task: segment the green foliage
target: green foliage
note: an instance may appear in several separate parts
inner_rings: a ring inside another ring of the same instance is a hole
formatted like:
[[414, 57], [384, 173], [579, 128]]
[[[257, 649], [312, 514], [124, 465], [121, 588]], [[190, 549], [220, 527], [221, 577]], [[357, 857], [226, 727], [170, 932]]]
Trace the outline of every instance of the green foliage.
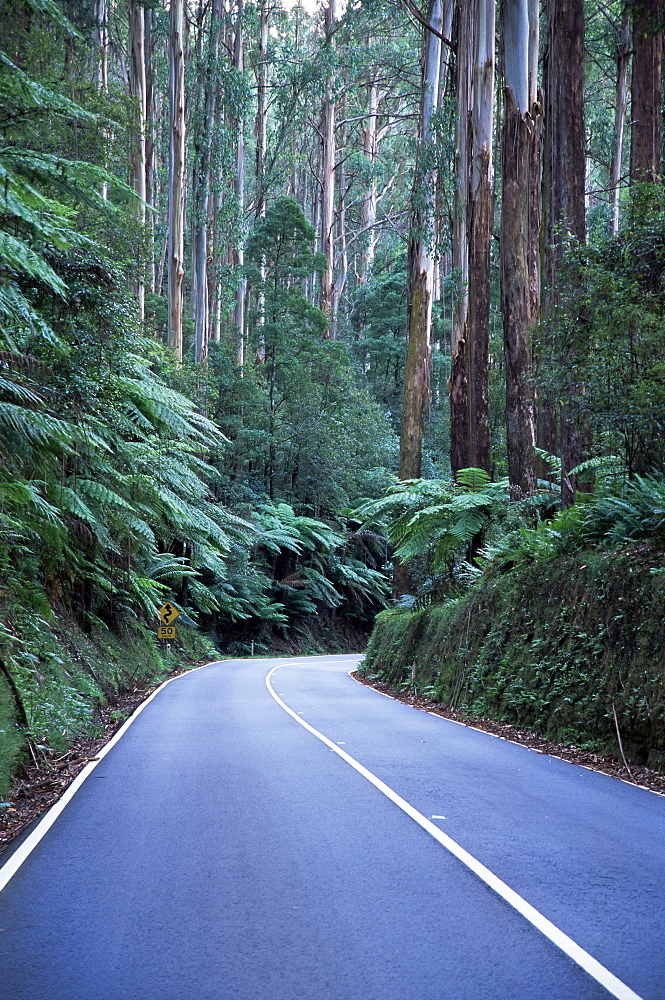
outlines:
[[592, 428], [595, 448], [601, 453], [620, 455], [629, 474], [665, 470], [665, 453], [663, 449], [665, 418], [665, 358], [662, 347], [665, 337], [665, 213], [661, 190], [656, 184], [634, 189], [631, 204], [617, 238], [604, 235], [591, 239], [585, 248], [571, 241], [566, 248], [567, 265], [562, 274], [557, 332], [561, 355], [553, 357], [541, 379], [541, 390], [552, 399], [557, 399]]
[[508, 503], [508, 483], [506, 479], [493, 483], [484, 471], [477, 469], [460, 470], [457, 482], [441, 480], [411, 480], [395, 482], [385, 497], [362, 504], [356, 512], [357, 517], [364, 518], [367, 526], [387, 519], [387, 536], [394, 546], [396, 557], [405, 562], [424, 556], [428, 558], [435, 573], [451, 565], [460, 552], [466, 550], [472, 541], [486, 526], [491, 515]]
[[1, 594], [0, 660], [12, 678], [28, 723], [27, 733], [17, 726], [15, 699], [4, 672], [0, 672], [0, 794], [7, 791], [17, 765], [24, 755], [27, 736], [37, 757], [44, 750], [64, 751], [77, 737], [97, 735], [96, 708], [109, 697], [164, 679], [174, 668], [186, 666], [194, 660], [211, 659], [215, 654], [212, 644], [199, 636], [193, 628], [179, 626], [180, 642], [169, 651], [158, 648], [154, 633], [135, 622], [119, 630], [111, 631], [99, 624], [90, 632], [82, 631], [71, 615], [61, 611], [54, 616], [48, 611], [48, 618], [35, 609], [19, 605], [4, 589]]
[[662, 621], [663, 575], [652, 572], [663, 567], [662, 553], [636, 559], [635, 553], [586, 550], [550, 562], [524, 566], [509, 573], [486, 577], [464, 597], [416, 612], [390, 611], [380, 614], [365, 657], [363, 671], [394, 683], [410, 683], [425, 687], [444, 703], [509, 722], [559, 740], [591, 743], [597, 748], [617, 752], [613, 707], [617, 711], [624, 747], [630, 758], [653, 767], [665, 766]]
[[488, 569], [507, 568], [520, 563], [535, 561], [546, 561], [590, 547], [617, 549], [637, 543], [646, 543], [661, 550], [665, 547], [665, 477], [656, 475], [642, 477], [638, 476], [618, 489], [602, 487], [600, 479], [593, 494], [579, 494], [578, 503], [557, 513], [551, 520], [541, 522], [535, 527], [522, 526], [497, 538], [483, 550], [483, 558]]

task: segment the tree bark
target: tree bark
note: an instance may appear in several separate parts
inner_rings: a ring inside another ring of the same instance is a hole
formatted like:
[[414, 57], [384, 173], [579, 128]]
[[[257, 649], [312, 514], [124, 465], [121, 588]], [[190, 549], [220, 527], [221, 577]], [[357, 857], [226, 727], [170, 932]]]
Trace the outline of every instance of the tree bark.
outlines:
[[[346, 198], [347, 192], [345, 159], [343, 151], [341, 161], [337, 169], [339, 173], [338, 194], [338, 239], [339, 249], [335, 256], [335, 273], [330, 321], [330, 333], [332, 339], [336, 339], [338, 331], [338, 318], [340, 301], [344, 291], [348, 274], [348, 257], [346, 223]], [[340, 149], [344, 151], [346, 144], [346, 125], [341, 125]], [[342, 118], [345, 118], [345, 107], [343, 103], [342, 108]]]
[[[146, 172], [145, 195], [147, 207], [154, 208], [157, 194], [156, 178], [156, 118], [154, 75], [154, 49], [153, 10], [147, 7], [144, 14], [145, 22], [145, 67], [146, 85], [145, 168]], [[157, 275], [155, 236], [155, 214], [153, 210], [148, 216], [148, 227], [150, 244], [149, 255], [149, 279], [148, 286], [153, 295], [156, 291]]]
[[[408, 334], [404, 381], [404, 396], [400, 445], [400, 480], [420, 477], [425, 413], [429, 402], [431, 355], [430, 337], [435, 233], [434, 204], [437, 171], [432, 159], [433, 150], [432, 119], [438, 105], [441, 39], [435, 34], [425, 29], [423, 44], [423, 62], [418, 152], [412, 199], [412, 214], [407, 296], [408, 302]], [[428, 22], [441, 34], [443, 15], [443, 0], [431, 0], [428, 15]]]
[[255, 215], [257, 219], [265, 217], [266, 205], [266, 192], [267, 123], [268, 51], [268, 40], [269, 10], [267, 6], [267, 0], [262, 0], [259, 15], [259, 44], [257, 74], [256, 150], [256, 193]]
[[492, 146], [494, 115], [495, 22], [496, 6], [494, 0], [477, 0], [473, 5], [476, 11], [472, 86], [470, 189], [468, 199], [469, 306], [467, 336], [467, 420], [466, 465], [490, 472], [489, 381], [490, 256], [494, 211]]
[[501, 284], [501, 304], [503, 320], [506, 373], [506, 421], [509, 477], [512, 497], [516, 500], [533, 492], [536, 485], [535, 452], [535, 409], [532, 362], [532, 332], [538, 317], [539, 293], [539, 275], [538, 256], [540, 213], [540, 134], [541, 108], [537, 99], [536, 58], [538, 43], [538, 7], [532, 0], [502, 0], [502, 18], [505, 82], [505, 106], [502, 145]]
[[[327, 261], [326, 269], [321, 278], [320, 308], [327, 316], [331, 316], [334, 296], [334, 237], [335, 167], [336, 152], [335, 139], [335, 123], [336, 113], [334, 93], [334, 73], [330, 66], [326, 76], [321, 118], [322, 153], [321, 202], [321, 249]], [[325, 10], [325, 40], [328, 59], [333, 59], [333, 35], [336, 16], [336, 0], [329, 0]], [[329, 326], [327, 337], [332, 336], [332, 330]]]
[[184, 210], [185, 188], [185, 101], [184, 78], [184, 0], [171, 0], [169, 44], [169, 94], [170, 122], [168, 264], [168, 344], [175, 350], [178, 361], [182, 363], [183, 349], [182, 325], [184, 294]]
[[[134, 104], [135, 118], [135, 126], [131, 140], [130, 169], [130, 184], [136, 194], [134, 213], [143, 232], [146, 219], [146, 132], [147, 110], [145, 35], [145, 9], [135, 0], [128, 0], [129, 56], [129, 92]], [[145, 281], [143, 275], [143, 260], [137, 260], [136, 264], [139, 277], [132, 284], [132, 289], [137, 296], [140, 319], [142, 323], [145, 316]]]
[[[428, 22], [440, 35], [425, 29], [423, 39], [422, 74], [418, 148], [412, 200], [407, 293], [407, 348], [404, 377], [404, 389], [400, 447], [399, 479], [404, 480], [420, 477], [425, 414], [429, 404], [431, 359], [430, 333], [432, 308], [435, 242], [435, 199], [437, 172], [433, 156], [432, 119], [438, 105], [441, 43], [440, 37], [443, 19], [443, 0], [430, 0]], [[393, 592], [396, 598], [410, 591], [409, 571], [397, 560], [394, 567]]]
[[[544, 332], [540, 361], [544, 367], [548, 356], [557, 353], [568, 360], [567, 369], [571, 377], [571, 391], [578, 395], [581, 387], [574, 383], [575, 344], [559, 344], [555, 330], [559, 305], [559, 275], [566, 236], [571, 235], [581, 242], [586, 240], [585, 186], [586, 178], [584, 98], [585, 82], [585, 33], [584, 0], [547, 0], [547, 38], [544, 63], [545, 116], [543, 170], [543, 234], [544, 252], [542, 294]], [[563, 507], [573, 502], [579, 485], [568, 473], [585, 458], [590, 444], [590, 433], [583, 419], [564, 403], [560, 416], [562, 473], [561, 500]], [[557, 426], [556, 405], [552, 396], [544, 394], [538, 409], [538, 445], [552, 454], [556, 452]], [[570, 317], [568, 325], [574, 340], [582, 334], [581, 318]]]
[[634, 49], [631, 85], [631, 141], [630, 174], [631, 183], [642, 182], [655, 182], [660, 174], [662, 42], [662, 0], [633, 0], [633, 43]]
[[[241, 234], [238, 243], [236, 253], [236, 264], [238, 272], [238, 282], [234, 314], [234, 320], [237, 331], [237, 358], [241, 371], [245, 362], [245, 303], [246, 281], [243, 271], [244, 265], [244, 242]], [[238, 119], [236, 123], [237, 135], [235, 189], [238, 219], [242, 221], [244, 211], [245, 191], [245, 157], [246, 147], [243, 119]], [[244, 73], [244, 35], [243, 30], [244, 0], [238, 0], [238, 6], [234, 45], [234, 64], [239, 73]]]
[[[95, 30], [94, 39], [97, 47], [96, 58], [95, 76], [98, 89], [101, 94], [108, 94], [108, 48], [109, 44], [108, 29], [108, 15], [107, 0], [95, 0]], [[101, 196], [103, 200], [108, 200], [108, 181], [103, 181], [101, 187]], [[107, 144], [108, 136], [103, 128], [101, 132], [103, 144]]]
[[455, 139], [455, 179], [452, 234], [452, 263], [456, 284], [452, 308], [451, 341], [451, 372], [449, 384], [451, 451], [450, 456], [452, 473], [468, 466], [467, 455], [469, 434], [468, 413], [468, 359], [467, 355], [469, 298], [469, 256], [467, 210], [470, 168], [470, 122], [472, 102], [472, 81], [474, 14], [472, 3], [465, 3], [458, 6], [456, 87], [458, 108]]
[[[377, 214], [377, 184], [375, 172], [378, 155], [377, 126], [379, 101], [379, 93], [374, 70], [368, 82], [368, 98], [367, 123], [363, 136], [363, 153], [370, 167], [370, 180], [362, 193], [361, 230], [366, 232], [360, 254], [359, 283], [365, 284], [371, 275], [378, 235], [375, 226]], [[369, 49], [371, 42], [371, 36], [368, 36], [367, 43]]]
[[619, 223], [619, 206], [625, 126], [627, 105], [627, 89], [628, 71], [631, 49], [630, 16], [626, 13], [617, 47], [617, 77], [615, 107], [615, 143], [610, 174], [610, 183], [612, 214], [612, 235], [617, 236]]
[[217, 90], [217, 70], [223, 14], [222, 0], [214, 0], [211, 10], [204, 87], [204, 116], [198, 130], [195, 153], [197, 162], [196, 179], [193, 192], [194, 214], [193, 250], [194, 286], [195, 357], [198, 364], [207, 359], [210, 334], [210, 301], [208, 277], [210, 199], [212, 182], [212, 159], [213, 125], [216, 120]]

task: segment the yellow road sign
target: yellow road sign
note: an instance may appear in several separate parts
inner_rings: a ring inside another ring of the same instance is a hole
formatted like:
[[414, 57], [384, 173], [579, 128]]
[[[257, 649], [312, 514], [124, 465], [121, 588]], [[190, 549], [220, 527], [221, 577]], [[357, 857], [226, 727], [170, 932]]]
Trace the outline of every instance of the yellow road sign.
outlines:
[[174, 622], [181, 612], [171, 603], [167, 602], [159, 609], [158, 614], [163, 625], [167, 626]]
[[176, 639], [176, 626], [159, 626], [157, 630], [157, 635], [158, 639]]

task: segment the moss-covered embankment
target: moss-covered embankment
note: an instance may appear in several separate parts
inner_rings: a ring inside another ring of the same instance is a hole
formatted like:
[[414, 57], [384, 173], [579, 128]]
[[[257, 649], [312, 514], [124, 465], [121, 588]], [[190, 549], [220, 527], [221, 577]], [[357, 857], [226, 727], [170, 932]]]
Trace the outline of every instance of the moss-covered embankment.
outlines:
[[528, 565], [484, 579], [458, 601], [413, 612], [390, 610], [379, 615], [367, 651], [364, 672], [392, 683], [414, 682], [443, 703], [516, 724], [552, 738], [617, 751], [617, 724], [627, 759], [665, 771], [665, 576], [662, 553], [657, 557], [645, 551], [584, 551], [568, 557]]
[[213, 645], [192, 626], [178, 626], [178, 639], [169, 650], [159, 647], [153, 631], [133, 619], [111, 631], [98, 626], [88, 632], [83, 631], [68, 611], [56, 608], [50, 617], [7, 600], [0, 608], [0, 795], [7, 792], [22, 761], [39, 756], [41, 752], [64, 751], [78, 738], [98, 735], [97, 707], [113, 700], [117, 694], [147, 687], [196, 660], [213, 659], [216, 654]]

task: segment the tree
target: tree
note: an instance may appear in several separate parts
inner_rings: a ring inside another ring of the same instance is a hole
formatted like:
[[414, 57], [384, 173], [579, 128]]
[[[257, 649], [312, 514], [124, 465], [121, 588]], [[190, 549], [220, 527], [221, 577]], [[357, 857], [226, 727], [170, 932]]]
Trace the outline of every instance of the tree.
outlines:
[[[464, 333], [459, 329], [453, 349], [451, 385], [451, 464], [454, 474], [461, 468], [475, 467], [490, 472], [489, 386], [490, 251], [494, 217], [493, 181], [493, 151], [495, 40], [495, 0], [475, 0], [460, 16], [460, 44], [470, 48], [470, 53], [460, 56], [460, 66], [471, 66], [470, 80], [462, 79], [462, 95], [468, 93], [469, 81], [471, 86], [468, 105], [460, 103], [459, 116], [469, 118], [469, 171], [466, 197], [460, 205], [466, 227], [464, 244], [468, 257], [468, 310]], [[466, 126], [459, 125], [460, 138], [466, 131]]]
[[169, 50], [169, 202], [168, 225], [168, 341], [180, 362], [183, 357], [184, 253], [184, 229], [185, 171], [185, 114], [184, 11], [183, 0], [172, 0], [170, 11]]
[[540, 214], [540, 130], [542, 110], [537, 91], [539, 13], [537, 0], [502, 0], [501, 15], [505, 84], [504, 89], [505, 108], [502, 141], [502, 197], [501, 220], [501, 304], [504, 328], [504, 345], [506, 369], [506, 414], [508, 467], [512, 494], [516, 499], [533, 492], [536, 484], [535, 455], [535, 409], [532, 362], [532, 333], [538, 317], [538, 253]]
[[627, 88], [629, 61], [631, 52], [630, 17], [628, 8], [626, 8], [616, 47], [616, 62], [617, 66], [614, 127], [615, 139], [610, 175], [610, 185], [612, 209], [612, 235], [617, 236], [619, 225], [619, 208], [625, 125], [627, 105]]
[[631, 144], [630, 171], [631, 183], [653, 182], [660, 176], [662, 103], [661, 97], [662, 49], [662, 5], [660, 0], [633, 0], [633, 42], [634, 50], [631, 83]]
[[404, 381], [404, 397], [400, 443], [400, 479], [419, 478], [421, 469], [424, 420], [429, 398], [431, 357], [430, 334], [432, 310], [434, 260], [434, 200], [436, 188], [436, 168], [433, 156], [433, 117], [438, 106], [441, 41], [440, 37], [443, 21], [443, 0], [431, 0], [427, 20], [434, 30], [425, 29], [423, 33], [422, 72], [418, 151], [412, 198], [408, 272], [407, 309], [407, 352]]
[[[130, 182], [137, 196], [135, 203], [137, 220], [142, 234], [145, 227], [146, 217], [146, 191], [147, 169], [146, 146], [147, 110], [145, 8], [136, 0], [128, 0], [129, 50], [129, 91], [133, 101], [135, 113], [135, 124], [130, 162]], [[138, 260], [136, 269], [139, 276], [134, 285], [134, 290], [137, 294], [140, 319], [144, 320], [145, 310], [145, 283], [142, 273], [142, 261]]]
[[193, 287], [195, 334], [195, 360], [201, 362], [207, 358], [210, 335], [210, 294], [208, 278], [208, 259], [211, 252], [209, 233], [213, 179], [213, 136], [217, 119], [218, 83], [218, 68], [223, 20], [222, 0], [213, 0], [210, 16], [208, 40], [204, 59], [201, 64], [203, 99], [202, 115], [195, 122], [194, 150], [195, 168], [192, 180], [194, 225], [192, 255]]
[[[543, 286], [543, 318], [545, 329], [554, 324], [558, 305], [559, 272], [565, 241], [571, 236], [583, 244], [586, 238], [585, 191], [585, 134], [584, 91], [585, 87], [584, 0], [549, 0], [547, 7], [547, 31], [544, 64], [545, 122], [543, 148], [543, 227], [544, 249]], [[578, 485], [569, 472], [587, 457], [589, 433], [581, 416], [564, 403], [561, 411], [562, 505], [573, 503]], [[551, 454], [557, 452], [556, 406], [551, 398], [539, 405], [539, 446]], [[569, 326], [569, 338], [583, 336], [583, 321], [573, 319]], [[563, 344], [563, 354], [572, 359], [574, 353]], [[573, 387], [571, 394], [579, 398], [579, 387]], [[568, 385], [574, 383], [574, 372], [570, 371]], [[551, 350], [553, 335], [550, 331], [549, 340]], [[543, 364], [547, 364], [547, 356], [540, 358]]]
[[336, 17], [336, 0], [328, 0], [324, 13], [325, 44], [323, 54], [326, 61], [326, 72], [321, 114], [321, 251], [326, 259], [326, 268], [321, 278], [320, 308], [327, 317], [332, 315], [334, 292], [334, 263], [335, 255], [334, 232], [335, 172], [336, 147], [335, 136], [336, 109], [334, 89], [335, 85], [334, 61], [334, 36]]

